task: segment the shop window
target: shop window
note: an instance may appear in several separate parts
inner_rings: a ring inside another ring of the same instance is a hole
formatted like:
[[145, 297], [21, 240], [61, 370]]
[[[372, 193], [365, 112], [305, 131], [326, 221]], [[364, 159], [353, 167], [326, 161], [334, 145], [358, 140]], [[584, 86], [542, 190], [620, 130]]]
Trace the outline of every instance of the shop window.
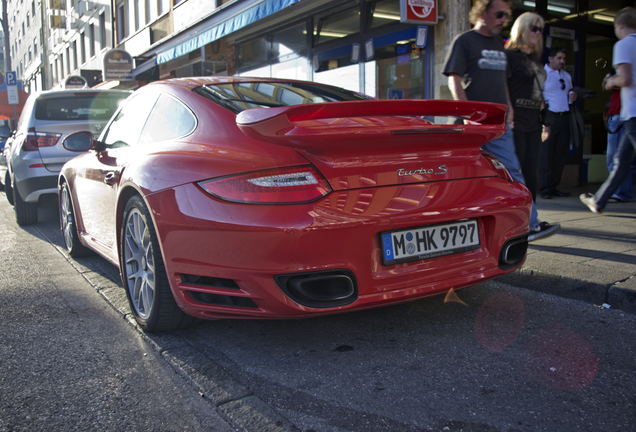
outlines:
[[239, 71], [243, 71], [255, 69], [267, 63], [268, 57], [268, 50], [270, 43], [266, 38], [261, 38], [250, 42], [241, 44], [239, 47], [239, 52], [238, 65]]
[[534, 0], [530, 1], [526, 0], [512, 0], [512, 11], [514, 16], [519, 16], [522, 12], [529, 11], [536, 12], [536, 4]]
[[395, 23], [400, 21], [400, 0], [367, 0], [366, 5], [366, 10], [368, 11], [367, 22], [368, 28], [376, 28], [388, 24]]
[[[228, 75], [228, 52], [225, 38], [223, 38], [206, 45], [204, 51], [205, 60], [199, 64], [201, 69], [200, 74], [202, 76], [211, 76]], [[192, 68], [196, 77], [197, 72], [196, 68]]]
[[279, 58], [306, 51], [306, 24], [303, 23], [273, 34], [271, 47], [272, 51], [271, 58], [273, 59]]
[[273, 64], [271, 67], [271, 76], [276, 78], [297, 79], [303, 80], [307, 79], [307, 59], [304, 57], [298, 57], [282, 62]]
[[360, 10], [359, 1], [356, 1], [352, 4], [348, 4], [347, 7], [335, 8], [325, 13], [317, 15], [314, 19], [314, 45], [336, 40], [352, 35], [360, 33]]
[[377, 97], [383, 99], [420, 99], [425, 98], [425, 51], [415, 46], [415, 38], [409, 39], [402, 39], [396, 34], [393, 42], [375, 49], [374, 56], [376, 67]]
[[[547, 5], [548, 15], [563, 18], [570, 18], [566, 15], [577, 14], [577, 0], [548, 0]], [[514, 10], [526, 10], [535, 11], [537, 6], [537, 0], [513, 0], [512, 5]]]
[[609, 26], [613, 26], [614, 18], [616, 14], [623, 6], [621, 0], [588, 0], [588, 21]]
[[565, 15], [577, 14], [577, 0], [548, 0], [547, 11], [548, 9], [548, 15], [553, 16], [561, 17]]
[[358, 63], [352, 63], [351, 58], [350, 46], [344, 49], [332, 50], [326, 53], [320, 53], [319, 58], [318, 67], [314, 75], [314, 81], [321, 83], [342, 87], [348, 90], [355, 91], [360, 91], [360, 71]]

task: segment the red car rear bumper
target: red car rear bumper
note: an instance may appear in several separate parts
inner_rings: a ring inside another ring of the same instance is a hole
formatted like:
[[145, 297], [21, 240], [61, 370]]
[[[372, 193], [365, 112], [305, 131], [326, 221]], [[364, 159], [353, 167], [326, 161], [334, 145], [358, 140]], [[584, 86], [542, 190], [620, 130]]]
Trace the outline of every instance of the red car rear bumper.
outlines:
[[[517, 268], [524, 262], [531, 202], [531, 196], [525, 186], [494, 177], [455, 181], [339, 191], [311, 204], [276, 206], [236, 204], [220, 201], [191, 184], [146, 197], [155, 220], [170, 284], [177, 302], [187, 313], [202, 318], [281, 318], [304, 317], [362, 309], [402, 302], [455, 290], [494, 278]], [[383, 265], [380, 232], [456, 221], [465, 219], [477, 219], [481, 243], [478, 249], [456, 254], [392, 265]], [[287, 294], [275, 277], [294, 274], [329, 275], [342, 279], [352, 276], [355, 293], [340, 303], [325, 302], [323, 306], [307, 303]], [[512, 266], [501, 265], [501, 252], [504, 244], [518, 238], [524, 253]]]

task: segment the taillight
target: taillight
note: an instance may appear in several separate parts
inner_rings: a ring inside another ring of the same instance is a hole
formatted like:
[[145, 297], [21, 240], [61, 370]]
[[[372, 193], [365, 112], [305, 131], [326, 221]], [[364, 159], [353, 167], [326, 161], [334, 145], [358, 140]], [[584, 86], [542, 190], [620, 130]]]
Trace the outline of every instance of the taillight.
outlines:
[[331, 189], [325, 179], [314, 167], [307, 166], [268, 170], [203, 181], [198, 184], [207, 192], [221, 199], [234, 202], [262, 204], [286, 204], [307, 203], [318, 199], [330, 193]]
[[55, 146], [62, 134], [56, 133], [48, 133], [36, 132], [34, 128], [30, 128], [27, 133], [26, 139], [23, 143], [22, 148], [25, 151], [36, 151], [40, 147]]
[[485, 158], [488, 159], [498, 176], [510, 182], [514, 182], [514, 180], [510, 173], [504, 164], [500, 160], [489, 154], [482, 153]]

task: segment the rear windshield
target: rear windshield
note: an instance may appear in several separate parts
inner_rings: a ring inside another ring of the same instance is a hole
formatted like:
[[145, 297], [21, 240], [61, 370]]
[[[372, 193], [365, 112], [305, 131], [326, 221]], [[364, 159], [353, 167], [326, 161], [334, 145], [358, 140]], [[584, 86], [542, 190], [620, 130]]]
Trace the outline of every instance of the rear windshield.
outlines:
[[75, 93], [53, 98], [50, 97], [37, 99], [34, 117], [38, 120], [64, 121], [85, 120], [108, 121], [118, 107], [118, 103], [127, 97], [127, 94], [113, 94], [97, 93], [85, 94]]
[[275, 107], [313, 103], [367, 100], [367, 96], [340, 88], [314, 83], [282, 82], [242, 82], [240, 83], [228, 83], [207, 85], [194, 89], [195, 92], [209, 99], [235, 113], [252, 108]]

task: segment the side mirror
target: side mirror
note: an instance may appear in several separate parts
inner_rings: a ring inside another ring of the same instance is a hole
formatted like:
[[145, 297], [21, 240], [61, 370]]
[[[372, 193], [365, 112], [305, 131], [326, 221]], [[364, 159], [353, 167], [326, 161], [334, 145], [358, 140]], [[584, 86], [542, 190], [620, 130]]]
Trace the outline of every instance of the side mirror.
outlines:
[[80, 132], [76, 132], [69, 135], [63, 140], [62, 144], [64, 148], [70, 151], [77, 152], [84, 152], [95, 148], [97, 144], [93, 134], [87, 131], [82, 131]]

